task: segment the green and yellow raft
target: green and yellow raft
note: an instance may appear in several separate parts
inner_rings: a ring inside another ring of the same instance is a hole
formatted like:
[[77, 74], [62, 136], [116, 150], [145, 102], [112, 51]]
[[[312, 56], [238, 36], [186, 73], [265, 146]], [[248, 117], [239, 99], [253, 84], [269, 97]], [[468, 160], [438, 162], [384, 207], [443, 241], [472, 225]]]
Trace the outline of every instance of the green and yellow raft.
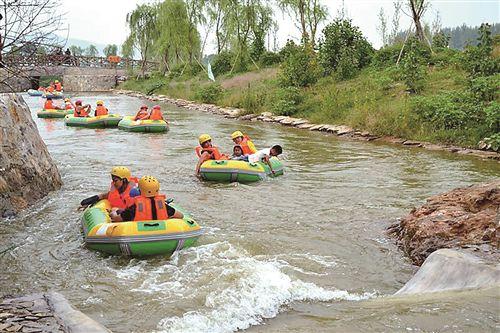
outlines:
[[33, 89], [30, 89], [27, 91], [28, 95], [33, 96], [42, 96], [44, 92], [42, 91], [37, 90]]
[[110, 114], [94, 117], [74, 117], [73, 115], [69, 115], [65, 116], [65, 123], [67, 126], [80, 127], [93, 128], [97, 128], [116, 127], [122, 118], [122, 116], [115, 114]]
[[133, 116], [126, 116], [119, 122], [118, 127], [119, 129], [131, 132], [143, 132], [156, 133], [167, 132], [169, 129], [168, 123], [163, 120], [139, 120], [135, 121]]
[[261, 162], [251, 163], [243, 161], [233, 160], [210, 160], [203, 163], [200, 168], [200, 173], [203, 179], [205, 180], [221, 182], [233, 182], [248, 183], [262, 180], [267, 177], [273, 177], [283, 175], [283, 163], [276, 157], [271, 157], [270, 162], [273, 168], [274, 174], [266, 163]]
[[[85, 242], [88, 248], [110, 254], [117, 255], [121, 254], [127, 256], [141, 257], [155, 255], [163, 255], [170, 256], [176, 251], [193, 246], [203, 231], [199, 225], [187, 214], [183, 212], [185, 218], [181, 219], [153, 220], [149, 221], [112, 222], [108, 212], [111, 208], [108, 200], [102, 200], [93, 206], [86, 209], [83, 216], [82, 220]], [[183, 211], [178, 207], [171, 204], [176, 210]]]
[[64, 98], [64, 93], [62, 91], [58, 92], [59, 91], [55, 91], [51, 93], [47, 92], [44, 92], [43, 95], [44, 99], [45, 98], [49, 97], [53, 99], [59, 99]]
[[53, 109], [43, 109], [37, 112], [37, 117], [40, 118], [63, 118], [67, 115], [73, 114], [73, 109], [65, 109], [61, 110]]

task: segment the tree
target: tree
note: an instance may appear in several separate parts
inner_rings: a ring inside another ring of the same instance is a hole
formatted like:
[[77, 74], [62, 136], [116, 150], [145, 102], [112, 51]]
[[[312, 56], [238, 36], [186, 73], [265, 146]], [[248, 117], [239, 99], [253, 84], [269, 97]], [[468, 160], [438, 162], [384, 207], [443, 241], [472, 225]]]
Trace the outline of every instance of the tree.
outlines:
[[292, 18], [296, 20], [296, 24], [300, 31], [301, 32], [302, 42], [310, 42], [314, 47], [316, 36], [316, 32], [318, 27], [321, 22], [325, 21], [328, 15], [328, 11], [326, 7], [321, 4], [319, 0], [277, 0], [279, 8], [289, 13]]
[[428, 0], [408, 0], [407, 6], [410, 10], [410, 17], [412, 18], [415, 29], [415, 34], [418, 39], [421, 43], [425, 42], [424, 30], [422, 26], [421, 20], [428, 6]]
[[84, 51], [84, 55], [90, 57], [97, 57], [99, 54], [99, 52], [95, 45], [90, 44]]
[[69, 48], [73, 56], [82, 56], [85, 51], [82, 47], [74, 45], [71, 45]]
[[109, 44], [104, 47], [103, 52], [106, 57], [110, 56], [114, 56], [118, 54], [118, 46], [115, 44]]
[[61, 5], [59, 0], [0, 0], [0, 68], [4, 68], [0, 77], [0, 91], [5, 87], [10, 88], [9, 81], [14, 77], [27, 77], [26, 73], [27, 67], [20, 68], [16, 63], [8, 63], [8, 56], [12, 54], [17, 54], [22, 51], [25, 56], [33, 56], [40, 48], [48, 48], [52, 49], [57, 45], [61, 44], [59, 37], [54, 33], [64, 31], [61, 27], [62, 15], [57, 13]]
[[389, 39], [387, 27], [387, 21], [383, 8], [381, 7], [378, 15], [379, 21], [379, 26], [377, 26], [377, 29], [380, 34], [382, 38], [383, 46], [384, 46], [388, 45]]

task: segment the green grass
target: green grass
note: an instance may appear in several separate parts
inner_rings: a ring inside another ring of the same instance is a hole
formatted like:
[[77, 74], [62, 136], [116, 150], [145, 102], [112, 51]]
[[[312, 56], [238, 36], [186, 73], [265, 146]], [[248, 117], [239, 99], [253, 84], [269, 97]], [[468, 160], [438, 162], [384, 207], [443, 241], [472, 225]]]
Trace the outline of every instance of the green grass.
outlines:
[[[388, 135], [407, 139], [470, 146], [475, 146], [488, 133], [488, 129], [479, 126], [458, 130], [437, 130], [429, 123], [421, 119], [412, 108], [412, 100], [416, 97], [408, 93], [396, 66], [381, 68], [373, 66], [364, 69], [353, 79], [340, 81], [332, 77], [321, 78], [315, 85], [301, 90], [298, 104], [290, 109], [286, 102], [287, 113], [293, 112], [293, 116], [305, 118], [314, 123], [343, 124], [378, 135]], [[246, 113], [260, 113], [266, 111], [281, 113], [276, 107], [278, 98], [284, 95], [275, 77], [254, 75], [250, 81], [247, 73], [217, 78], [217, 82], [223, 86], [231, 80], [231, 84], [238, 82], [238, 76], [242, 76], [240, 86], [227, 88], [215, 103], [220, 106], [244, 108]], [[155, 78], [139, 81], [132, 79], [122, 84], [121, 88], [145, 92], [160, 81], [166, 84], [153, 93], [202, 102], [196, 92], [210, 84], [204, 72], [195, 77], [177, 81], [164, 78]], [[459, 91], [466, 88], [466, 74], [454, 65], [441, 65], [428, 68], [423, 90], [420, 96], [432, 96], [445, 92]]]

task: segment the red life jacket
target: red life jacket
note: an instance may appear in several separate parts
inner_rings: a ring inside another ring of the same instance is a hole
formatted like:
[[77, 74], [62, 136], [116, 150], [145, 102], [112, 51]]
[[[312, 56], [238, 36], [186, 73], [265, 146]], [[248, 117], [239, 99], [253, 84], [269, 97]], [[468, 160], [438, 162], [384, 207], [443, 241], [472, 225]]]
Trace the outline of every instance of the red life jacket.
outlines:
[[134, 119], [134, 120], [138, 121], [136, 120], [143, 120], [148, 119], [149, 115], [150, 114], [146, 111], [148, 110], [140, 110], [136, 115]]
[[55, 90], [59, 92], [62, 90], [62, 86], [61, 83], [55, 83]]
[[[248, 136], [244, 135], [243, 139], [239, 144], [242, 148], [244, 156], [245, 155], [254, 154], [256, 151], [255, 147]], [[249, 142], [250, 142], [253, 149], [249, 146]]]
[[88, 115], [87, 108], [85, 108], [81, 106], [76, 106], [74, 110], [74, 117], [87, 117]]
[[163, 117], [162, 113], [160, 109], [153, 109], [149, 117], [150, 120], [163, 120]]
[[108, 115], [108, 109], [101, 105], [98, 105], [95, 110], [95, 116], [99, 116]]
[[66, 110], [73, 109], [73, 107], [71, 103], [67, 102], [65, 104], [65, 108]]
[[[146, 197], [142, 196], [135, 197], [134, 199], [136, 207], [134, 221], [142, 221], [153, 220], [152, 207], [151, 202], [151, 198]], [[156, 220], [163, 220], [168, 219], [167, 207], [165, 202], [166, 196], [164, 195], [158, 195], [154, 197], [154, 202], [156, 210]]]
[[54, 106], [52, 100], [47, 100], [44, 104], [44, 109], [48, 110], [49, 109], [54, 109]]
[[120, 209], [124, 209], [132, 205], [134, 202], [133, 198], [130, 197], [130, 191], [132, 187], [129, 182], [127, 187], [123, 193], [119, 193], [119, 191], [112, 185], [111, 184], [112, 188], [108, 193], [108, 198], [107, 198], [111, 205], [111, 207], [120, 208]]
[[226, 160], [229, 158], [224, 154], [220, 153], [220, 152], [217, 147], [214, 146], [205, 148], [199, 146], [195, 148], [195, 149], [197, 156], [200, 157], [204, 152], [208, 152], [209, 153], [212, 160]]
[[52, 85], [48, 87], [47, 88], [46, 90], [51, 93], [54, 92], [54, 88]]

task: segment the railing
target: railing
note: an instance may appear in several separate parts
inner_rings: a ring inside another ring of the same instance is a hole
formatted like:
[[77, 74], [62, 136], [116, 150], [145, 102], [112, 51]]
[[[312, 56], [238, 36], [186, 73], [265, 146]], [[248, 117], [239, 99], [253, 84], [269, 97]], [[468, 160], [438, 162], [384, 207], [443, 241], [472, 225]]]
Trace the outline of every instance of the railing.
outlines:
[[2, 58], [4, 66], [13, 67], [34, 68], [60, 66], [77, 67], [108, 68], [115, 68], [122, 69], [131, 68], [140, 69], [144, 64], [144, 69], [146, 72], [158, 69], [160, 63], [149, 61], [145, 62], [138, 60], [115, 57], [95, 57], [51, 54], [53, 55], [32, 55], [28, 56], [16, 55], [7, 55]]

